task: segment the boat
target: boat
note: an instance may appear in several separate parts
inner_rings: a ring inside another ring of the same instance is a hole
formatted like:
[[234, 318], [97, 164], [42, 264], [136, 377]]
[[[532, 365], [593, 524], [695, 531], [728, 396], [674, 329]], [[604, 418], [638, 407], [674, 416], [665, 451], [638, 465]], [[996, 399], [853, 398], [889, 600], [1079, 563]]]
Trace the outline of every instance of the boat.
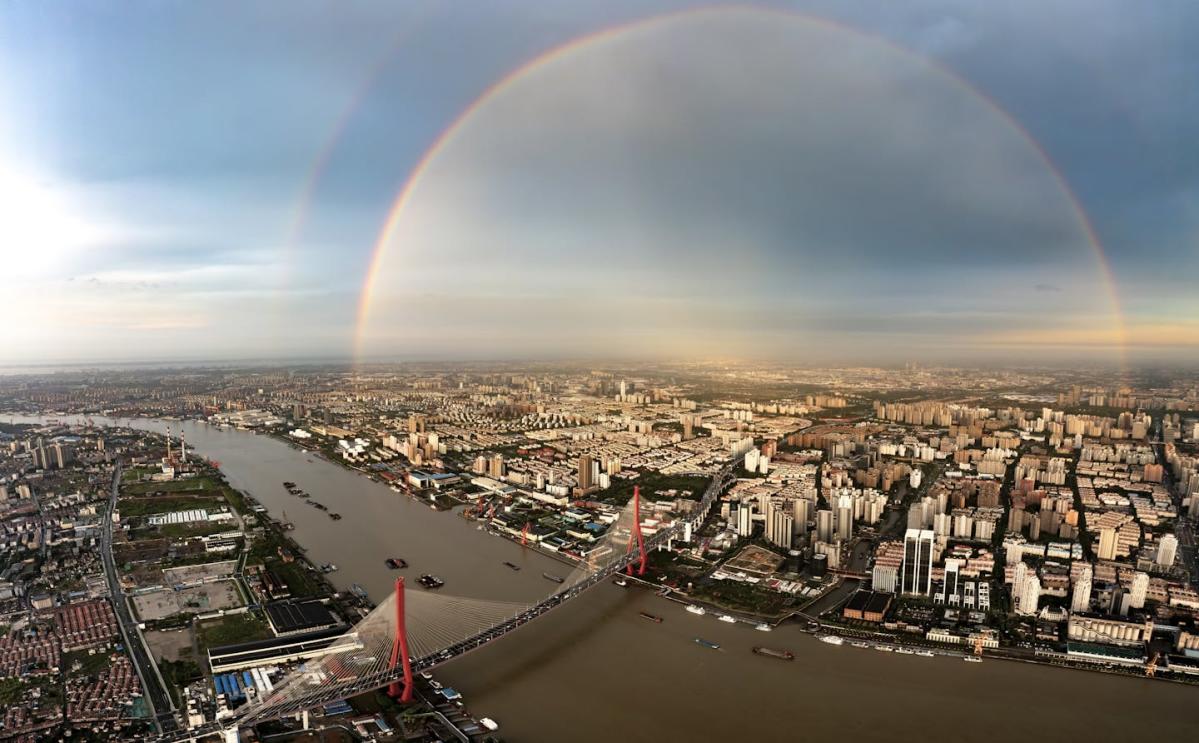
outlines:
[[616, 578], [613, 582], [614, 585], [622, 587], [627, 587], [628, 583], [627, 579], [621, 578]]
[[694, 642], [703, 646], [710, 649], [720, 649], [720, 645], [717, 643], [709, 641], [698, 637], [694, 637]]
[[387, 558], [385, 561], [386, 566], [390, 569], [400, 569], [405, 568], [409, 565], [403, 558]]
[[493, 732], [499, 730], [499, 725], [492, 719], [487, 717], [479, 718], [479, 723], [485, 728], [489, 731]]
[[768, 632], [772, 631], [773, 628], [768, 624], [763, 622], [756, 625], [755, 629], [759, 631]]
[[789, 661], [794, 660], [794, 654], [790, 651], [757, 646], [752, 648], [752, 652], [758, 655]]
[[914, 654], [925, 657], [935, 657], [934, 653], [930, 651], [926, 650], [919, 650]]
[[418, 583], [423, 587], [427, 589], [437, 589], [444, 586], [444, 581], [441, 579], [429, 574], [423, 574], [418, 579]]
[[693, 605], [688, 605], [686, 608], [687, 611], [694, 614], [701, 615], [707, 614], [706, 613], [705, 609], [699, 606]]
[[736, 623], [736, 619], [730, 615], [724, 614], [719, 617], [719, 621], [730, 623]]
[[982, 659], [975, 656], [965, 656], [964, 659], [965, 661], [975, 663], [981, 663]]
[[334, 512], [330, 513], [329, 512], [329, 517], [333, 520], [341, 520], [342, 516], [338, 513]]
[[894, 651], [899, 654], [914, 655], [914, 651], [908, 648], [899, 647]]
[[867, 649], [871, 646], [865, 642], [851, 642], [851, 645], [856, 648]]
[[818, 638], [823, 642], [829, 644], [838, 646], [843, 644], [844, 642], [843, 638], [835, 635], [825, 635]]
[[292, 489], [296, 487], [296, 483], [287, 481], [283, 481], [283, 487], [286, 489]]
[[351, 585], [350, 591], [356, 596], [361, 599], [365, 600], [369, 598], [367, 591], [359, 584], [355, 583]]
[[543, 572], [543, 577], [546, 579], [560, 584], [565, 582], [565, 579], [559, 576], [552, 574]]
[[652, 621], [656, 623], [660, 623], [663, 621], [662, 617], [655, 615], [643, 611], [638, 614], [643, 618]]
[[514, 571], [520, 571], [521, 567], [509, 561], [505, 561], [503, 564]]
[[338, 568], [335, 564], [331, 563], [325, 563], [320, 566], [321, 571], [324, 573], [329, 573], [336, 572]]
[[874, 645], [875, 649], [884, 652], [894, 652], [894, 648], [890, 646], [882, 645]]

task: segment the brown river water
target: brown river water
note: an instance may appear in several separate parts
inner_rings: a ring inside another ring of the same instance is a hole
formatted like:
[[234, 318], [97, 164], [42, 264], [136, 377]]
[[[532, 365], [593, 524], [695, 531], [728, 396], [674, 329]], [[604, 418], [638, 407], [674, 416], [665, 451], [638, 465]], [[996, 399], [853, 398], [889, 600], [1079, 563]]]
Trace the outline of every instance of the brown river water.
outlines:
[[[644, 590], [601, 585], [514, 633], [437, 669], [438, 679], [462, 692], [472, 714], [495, 718], [510, 741], [789, 741], [837, 738], [862, 741], [1161, 740], [1195, 740], [1199, 734], [1199, 689], [1169, 683], [996, 660], [975, 664], [951, 657], [924, 657], [825, 644], [789, 625], [768, 633], [684, 612], [683, 607]], [[280, 519], [284, 511], [296, 527], [292, 535], [314, 563], [334, 562], [340, 569], [329, 576], [340, 589], [359, 582], [378, 601], [389, 591], [396, 574], [383, 564], [388, 556], [402, 557], [410, 563], [406, 576], [430, 572], [446, 579], [445, 593], [496, 600], [531, 601], [557, 589], [541, 573], [568, 574], [568, 566], [487, 533], [452, 513], [436, 512], [369, 479], [265, 436], [189, 422], [136, 419], [125, 423], [160, 432], [185, 429], [188, 445], [221, 464], [232, 485], [252, 495]], [[345, 518], [336, 522], [286, 493], [281, 483], [290, 480]], [[752, 654], [755, 644], [790, 649], [797, 658], [791, 663]], [[721, 644], [718, 651], [694, 643], [696, 636]], [[640, 610], [663, 616], [660, 625], [639, 617]], [[505, 560], [524, 567], [518, 573], [502, 565]], [[35, 420], [0, 414], [0, 420]]]

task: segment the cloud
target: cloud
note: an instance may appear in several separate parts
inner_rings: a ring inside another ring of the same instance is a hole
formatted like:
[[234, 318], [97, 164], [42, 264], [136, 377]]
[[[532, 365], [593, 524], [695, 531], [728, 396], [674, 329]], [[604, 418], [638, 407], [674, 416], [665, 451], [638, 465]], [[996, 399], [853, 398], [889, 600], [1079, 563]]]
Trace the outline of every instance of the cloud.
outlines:
[[[431, 162], [412, 194], [382, 265], [367, 345], [378, 353], [403, 346], [405, 339], [489, 342], [532, 355], [588, 338], [593, 345], [627, 347], [629, 338], [655, 337], [672, 348], [732, 345], [743, 351], [772, 346], [783, 330], [829, 349], [867, 341], [879, 356], [906, 353], [910, 336], [940, 337], [943, 344], [1075, 313], [1107, 314], [1106, 297], [1093, 291], [1097, 261], [1066, 192], [1034, 147], [985, 100], [911, 55], [861, 36], [792, 18], [729, 12], [704, 14], [627, 32], [539, 67], [482, 105]], [[1032, 277], [1052, 276], [1059, 292], [1033, 291]], [[667, 313], [654, 300], [672, 299]], [[430, 295], [428, 286], [454, 287]]]

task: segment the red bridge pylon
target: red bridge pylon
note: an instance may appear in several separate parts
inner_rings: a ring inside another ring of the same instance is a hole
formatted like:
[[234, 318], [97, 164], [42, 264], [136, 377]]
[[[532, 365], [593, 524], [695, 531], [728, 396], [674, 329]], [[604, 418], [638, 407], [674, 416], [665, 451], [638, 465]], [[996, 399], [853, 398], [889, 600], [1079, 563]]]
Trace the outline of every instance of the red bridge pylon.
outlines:
[[[634, 523], [630, 537], [627, 552], [632, 552], [635, 539], [639, 554], [639, 565], [637, 574], [642, 577], [646, 572], [647, 558], [641, 526], [641, 516], [640, 507], [639, 486], [634, 487]], [[629, 563], [627, 567], [627, 575], [633, 576], [633, 564]]]
[[[395, 584], [396, 608], [396, 618], [395, 637], [390, 658], [389, 668], [394, 669], [398, 664], [402, 665], [403, 675], [403, 681], [393, 681], [388, 688], [388, 695], [394, 699], [396, 698], [403, 703], [408, 703], [412, 701], [413, 693], [413, 680], [405, 621], [404, 578], [398, 577]], [[401, 691], [401, 682], [403, 686]]]

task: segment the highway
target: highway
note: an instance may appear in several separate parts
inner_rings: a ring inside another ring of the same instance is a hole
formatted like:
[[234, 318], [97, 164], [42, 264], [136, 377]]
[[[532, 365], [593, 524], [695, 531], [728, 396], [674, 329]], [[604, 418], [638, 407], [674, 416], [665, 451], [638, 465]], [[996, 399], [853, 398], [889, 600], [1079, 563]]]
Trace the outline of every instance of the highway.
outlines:
[[113, 607], [119, 622], [124, 645], [135, 668], [158, 730], [164, 733], [178, 729], [173, 702], [160, 675], [157, 667], [144, 642], [121, 587], [113, 552], [113, 522], [112, 515], [116, 507], [122, 470], [118, 462], [114, 468], [113, 481], [102, 533], [101, 553]]

